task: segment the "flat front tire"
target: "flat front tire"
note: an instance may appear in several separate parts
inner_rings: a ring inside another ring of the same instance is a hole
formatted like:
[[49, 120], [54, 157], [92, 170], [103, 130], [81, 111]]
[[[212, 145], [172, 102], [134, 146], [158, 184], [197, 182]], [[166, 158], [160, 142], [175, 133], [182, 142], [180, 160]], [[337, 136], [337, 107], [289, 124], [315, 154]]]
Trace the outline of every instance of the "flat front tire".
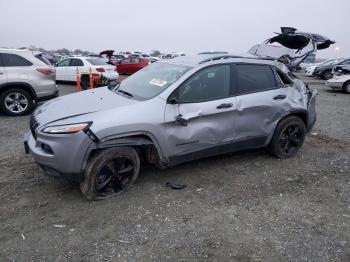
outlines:
[[84, 180], [80, 184], [81, 192], [90, 200], [100, 200], [109, 198], [119, 194], [127, 190], [134, 182], [138, 176], [140, 168], [140, 159], [136, 150], [131, 147], [117, 147], [103, 150], [91, 157], [87, 164]]
[[303, 120], [296, 116], [288, 116], [280, 121], [276, 128], [273, 136], [269, 144], [268, 149], [269, 151], [279, 158], [286, 158], [295, 156], [304, 143], [306, 132], [306, 128]]

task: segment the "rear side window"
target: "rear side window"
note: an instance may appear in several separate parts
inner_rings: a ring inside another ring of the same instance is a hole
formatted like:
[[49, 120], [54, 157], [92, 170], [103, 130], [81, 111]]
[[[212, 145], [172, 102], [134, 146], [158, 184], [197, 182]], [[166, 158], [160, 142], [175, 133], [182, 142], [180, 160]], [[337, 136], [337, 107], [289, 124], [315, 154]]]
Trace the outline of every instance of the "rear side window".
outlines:
[[84, 64], [81, 59], [79, 59], [73, 58], [75, 59], [71, 59], [70, 64], [70, 66], [84, 66]]
[[9, 54], [4, 53], [0, 54], [0, 55], [3, 67], [14, 67], [25, 66], [29, 66], [33, 65], [31, 62], [24, 58], [18, 55], [14, 54]]
[[178, 91], [179, 101], [182, 103], [194, 103], [210, 101], [230, 97], [230, 65], [219, 65], [217, 66], [212, 66], [201, 70], [193, 75], [184, 83], [180, 86]]
[[272, 69], [267, 65], [240, 64], [236, 65], [237, 73], [238, 94], [242, 94], [258, 92], [269, 90], [276, 88], [276, 83], [274, 75]]
[[35, 57], [43, 62], [48, 65], [52, 65], [48, 58], [45, 56], [46, 55], [42, 53], [40, 54], [35, 55]]

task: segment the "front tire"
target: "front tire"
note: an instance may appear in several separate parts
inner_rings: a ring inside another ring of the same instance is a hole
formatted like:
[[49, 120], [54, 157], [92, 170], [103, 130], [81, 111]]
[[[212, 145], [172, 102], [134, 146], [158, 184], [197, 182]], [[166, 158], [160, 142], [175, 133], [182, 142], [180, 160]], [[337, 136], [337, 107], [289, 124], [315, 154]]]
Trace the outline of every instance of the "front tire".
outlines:
[[287, 158], [295, 156], [304, 143], [306, 132], [306, 128], [303, 120], [296, 116], [288, 116], [280, 121], [276, 128], [273, 136], [268, 147], [269, 151], [279, 158]]
[[12, 88], [3, 92], [0, 97], [0, 105], [3, 111], [7, 114], [11, 116], [19, 116], [24, 115], [31, 111], [32, 110], [34, 105], [32, 96], [25, 90], [18, 88]]
[[134, 182], [138, 176], [140, 168], [140, 159], [136, 150], [130, 147], [116, 147], [103, 150], [92, 157], [88, 162], [85, 173], [85, 178], [80, 184], [81, 192], [90, 200], [100, 200], [109, 198], [119, 194], [127, 190]]

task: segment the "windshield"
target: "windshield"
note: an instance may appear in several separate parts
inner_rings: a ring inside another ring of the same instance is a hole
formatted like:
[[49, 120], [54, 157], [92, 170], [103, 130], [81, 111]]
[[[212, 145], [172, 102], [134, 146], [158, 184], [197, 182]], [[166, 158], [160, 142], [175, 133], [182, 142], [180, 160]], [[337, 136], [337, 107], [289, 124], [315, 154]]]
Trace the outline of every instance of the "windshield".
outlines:
[[184, 74], [191, 68], [188, 67], [157, 62], [148, 66], [126, 79], [120, 83], [115, 90], [118, 93], [122, 93], [139, 100], [146, 100], [151, 98], [159, 94], [167, 88]]
[[95, 65], [107, 65], [107, 64], [105, 61], [104, 62], [102, 58], [89, 58], [87, 59], [86, 59], [90, 64]]

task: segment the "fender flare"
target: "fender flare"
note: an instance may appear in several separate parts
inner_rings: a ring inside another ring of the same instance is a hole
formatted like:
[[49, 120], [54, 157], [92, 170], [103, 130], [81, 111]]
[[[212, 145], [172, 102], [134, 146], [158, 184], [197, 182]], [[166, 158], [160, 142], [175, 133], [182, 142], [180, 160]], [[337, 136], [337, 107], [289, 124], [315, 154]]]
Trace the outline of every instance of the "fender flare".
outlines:
[[160, 161], [164, 163], [168, 163], [169, 161], [168, 157], [164, 153], [158, 141], [152, 133], [145, 131], [136, 131], [134, 132], [123, 133], [117, 135], [107, 136], [101, 139], [94, 141], [90, 145], [85, 154], [82, 167], [82, 172], [84, 171], [88, 160], [91, 155], [92, 151], [99, 149], [104, 149], [119, 146], [132, 146], [149, 145], [153, 145], [156, 147], [157, 151]]
[[294, 115], [305, 115], [306, 118], [305, 119], [301, 119], [304, 121], [305, 125], [306, 128], [309, 122], [309, 116], [308, 111], [304, 109], [299, 109], [301, 110], [296, 110], [288, 111], [283, 115], [282, 116], [278, 121], [276, 121], [274, 125], [273, 130], [266, 140], [266, 143], [264, 144], [268, 145], [270, 142], [275, 132], [275, 130], [277, 126], [280, 122], [283, 119], [289, 116]]
[[33, 97], [33, 100], [37, 101], [37, 96], [35, 91], [33, 87], [29, 84], [26, 82], [7, 82], [0, 85], [0, 93], [5, 89], [13, 87], [17, 87], [24, 86], [28, 88], [30, 92], [30, 93]]

